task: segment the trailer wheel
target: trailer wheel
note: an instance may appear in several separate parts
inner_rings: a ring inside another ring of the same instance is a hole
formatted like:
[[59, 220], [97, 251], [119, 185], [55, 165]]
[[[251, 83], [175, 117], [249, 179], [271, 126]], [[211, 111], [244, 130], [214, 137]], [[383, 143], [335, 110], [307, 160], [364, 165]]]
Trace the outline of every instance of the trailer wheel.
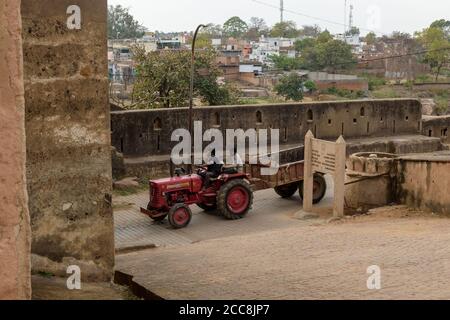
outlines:
[[168, 214], [168, 219], [171, 226], [176, 229], [180, 229], [186, 227], [190, 222], [192, 218], [192, 213], [191, 209], [187, 206], [183, 204], [175, 204], [170, 210]]
[[221, 215], [230, 220], [235, 220], [243, 218], [251, 209], [253, 204], [253, 191], [250, 185], [246, 181], [239, 179], [233, 180], [225, 184], [220, 190], [218, 194], [218, 208]]
[[280, 197], [285, 198], [289, 198], [291, 197], [297, 192], [298, 188], [298, 184], [297, 182], [289, 184], [280, 186], [274, 188], [275, 191]]
[[[316, 174], [314, 175], [313, 186], [313, 204], [316, 204], [320, 202], [325, 196], [327, 188], [327, 184], [325, 179], [323, 175], [321, 174]], [[299, 193], [301, 198], [303, 199], [304, 181], [299, 182]]]

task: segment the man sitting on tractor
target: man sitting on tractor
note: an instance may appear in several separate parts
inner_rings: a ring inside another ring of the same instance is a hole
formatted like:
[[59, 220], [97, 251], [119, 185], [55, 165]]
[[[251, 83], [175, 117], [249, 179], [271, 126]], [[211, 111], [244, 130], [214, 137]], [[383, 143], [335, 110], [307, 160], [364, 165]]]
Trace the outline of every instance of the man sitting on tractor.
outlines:
[[203, 177], [205, 182], [204, 183], [204, 188], [206, 189], [210, 188], [211, 180], [216, 178], [219, 177], [222, 172], [222, 171], [224, 164], [216, 155], [216, 151], [214, 148], [211, 152], [210, 157], [207, 162], [207, 170], [204, 175]]

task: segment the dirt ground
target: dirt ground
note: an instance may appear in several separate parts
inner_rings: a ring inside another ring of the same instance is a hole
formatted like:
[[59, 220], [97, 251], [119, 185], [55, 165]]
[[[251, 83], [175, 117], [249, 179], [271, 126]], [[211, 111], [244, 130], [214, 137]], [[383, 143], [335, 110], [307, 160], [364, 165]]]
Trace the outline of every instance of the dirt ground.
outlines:
[[35, 300], [133, 300], [137, 299], [133, 294], [129, 292], [128, 288], [115, 285], [111, 283], [82, 283], [81, 290], [67, 290], [66, 279], [61, 278], [37, 275], [32, 276], [32, 299]]

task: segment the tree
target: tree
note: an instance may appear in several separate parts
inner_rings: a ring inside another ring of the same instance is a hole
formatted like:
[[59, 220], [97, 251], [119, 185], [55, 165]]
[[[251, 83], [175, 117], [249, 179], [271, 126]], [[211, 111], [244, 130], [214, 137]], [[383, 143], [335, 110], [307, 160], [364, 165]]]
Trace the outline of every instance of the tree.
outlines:
[[[133, 98], [136, 102], [133, 108], [143, 109], [148, 108], [162, 108], [183, 107], [187, 105], [189, 100], [190, 80], [191, 52], [187, 50], [164, 50], [148, 53], [141, 47], [137, 46], [133, 48], [134, 57], [136, 64], [136, 80], [134, 86]], [[217, 79], [221, 73], [216, 63], [217, 53], [211, 49], [205, 49], [196, 53], [194, 94], [211, 105], [227, 104], [235, 102], [237, 93], [229, 86], [225, 85], [219, 85]]]
[[352, 27], [351, 29], [346, 32], [347, 37], [348, 36], [351, 36], [360, 35], [360, 29], [356, 27]]
[[267, 35], [269, 31], [269, 29], [264, 19], [256, 17], [252, 17], [250, 20], [249, 27], [247, 32], [245, 36], [248, 39], [256, 41], [257, 39], [263, 35]]
[[303, 98], [303, 86], [304, 82], [300, 75], [295, 72], [291, 73], [280, 78], [279, 83], [275, 86], [275, 90], [278, 95], [285, 97], [286, 101], [290, 99], [296, 101], [301, 101]]
[[438, 28], [443, 30], [448, 38], [450, 39], [450, 20], [440, 19], [441, 20], [434, 21], [431, 25], [430, 27], [433, 28]]
[[321, 32], [321, 28], [317, 25], [312, 26], [304, 25], [300, 31], [299, 29], [299, 34], [306, 37], [317, 38]]
[[210, 24], [205, 28], [201, 29], [201, 33], [207, 35], [210, 39], [217, 38], [221, 38], [223, 34], [223, 30], [221, 25], [217, 24]]
[[304, 84], [304, 86], [308, 91], [309, 89], [309, 92], [313, 93], [317, 91], [317, 86], [315, 82], [311, 80], [307, 80]]
[[365, 38], [365, 42], [369, 45], [372, 45], [376, 43], [377, 36], [376, 35], [374, 32], [371, 32], [367, 34]]
[[435, 81], [437, 82], [442, 69], [450, 60], [450, 41], [445, 32], [443, 28], [437, 27], [429, 27], [418, 34], [418, 39], [427, 50], [428, 52], [423, 56], [423, 62], [427, 63], [431, 67], [435, 74]]
[[287, 21], [283, 22], [280, 22], [274, 25], [270, 33], [271, 36], [273, 37], [294, 38], [298, 37], [299, 33], [296, 26], [295, 22], [291, 21]]
[[302, 53], [304, 50], [312, 48], [316, 45], [316, 39], [310, 38], [306, 38], [302, 40], [297, 40], [294, 44], [295, 48], [297, 52]]
[[314, 43], [310, 43], [307, 47], [305, 47], [301, 53], [300, 60], [300, 64], [301, 68], [312, 70], [312, 71], [327, 70], [335, 72], [337, 70], [345, 70], [353, 68], [356, 64], [356, 60], [352, 53], [352, 47], [343, 41], [331, 39], [326, 34], [322, 34]]
[[108, 7], [108, 39], [129, 39], [140, 38], [146, 33], [147, 29], [137, 21], [134, 18], [130, 13], [128, 8], [122, 7], [121, 5], [113, 6], [112, 5]]
[[298, 59], [290, 57], [284, 54], [279, 54], [281, 55], [271, 55], [269, 56], [269, 60], [274, 64], [275, 68], [281, 70], [286, 71], [290, 71], [298, 69], [300, 69], [300, 63]]
[[247, 23], [240, 18], [236, 16], [234, 16], [225, 22], [223, 26], [224, 34], [229, 37], [238, 38], [242, 37], [247, 31], [248, 27]]
[[249, 28], [249, 32], [252, 30], [254, 32], [258, 35], [258, 37], [262, 35], [267, 35], [269, 31], [269, 26], [268, 28], [267, 24], [263, 18], [253, 17], [250, 19]]
[[326, 31], [321, 32], [317, 38], [317, 42], [320, 43], [325, 43], [330, 41], [333, 40], [333, 36], [331, 34], [328, 30], [324, 30]]
[[353, 55], [351, 45], [339, 40], [332, 40], [325, 43], [320, 43], [316, 48], [316, 52], [317, 62], [316, 68], [321, 69], [327, 69], [333, 72], [337, 70], [345, 70], [353, 68], [356, 64], [357, 61]]

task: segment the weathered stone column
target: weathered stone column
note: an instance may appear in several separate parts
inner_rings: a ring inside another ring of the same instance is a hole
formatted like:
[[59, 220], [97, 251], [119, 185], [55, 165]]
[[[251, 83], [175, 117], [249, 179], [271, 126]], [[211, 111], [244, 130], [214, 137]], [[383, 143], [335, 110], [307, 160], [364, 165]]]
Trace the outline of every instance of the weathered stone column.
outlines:
[[20, 0], [0, 0], [0, 136], [2, 140], [0, 157], [0, 299], [29, 299], [31, 295], [30, 274], [30, 225], [27, 203], [27, 198], [25, 176], [25, 142], [22, 52], [20, 6]]
[[32, 258], [34, 271], [44, 271], [66, 277], [67, 266], [74, 265], [81, 267], [81, 281], [109, 280], [112, 275], [114, 260], [114, 236], [111, 197], [112, 188], [110, 126], [107, 68], [107, 0], [22, 0], [23, 38], [26, 114], [28, 191], [32, 231]]

